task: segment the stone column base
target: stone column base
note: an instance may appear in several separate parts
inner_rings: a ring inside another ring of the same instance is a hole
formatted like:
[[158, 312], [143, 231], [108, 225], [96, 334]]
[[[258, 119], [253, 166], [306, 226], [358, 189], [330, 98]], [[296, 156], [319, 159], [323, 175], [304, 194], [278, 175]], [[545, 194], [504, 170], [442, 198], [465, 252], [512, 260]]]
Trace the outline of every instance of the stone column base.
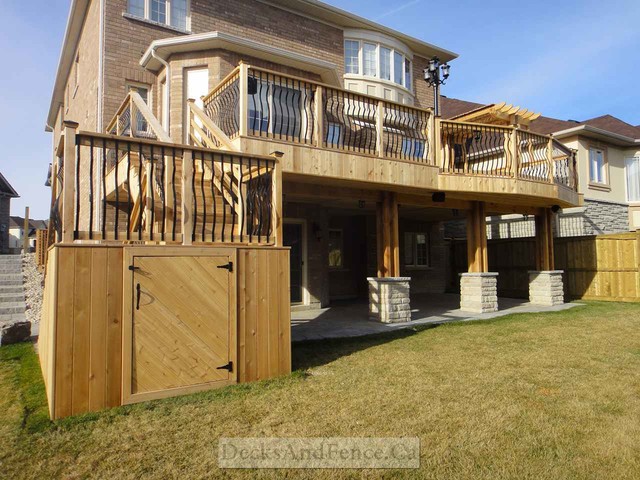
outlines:
[[488, 313], [498, 311], [497, 282], [498, 273], [492, 272], [486, 273], [466, 273], [460, 274], [461, 298], [460, 309], [464, 311], [476, 313]]
[[529, 271], [529, 296], [531, 304], [546, 306], [554, 306], [564, 304], [563, 270], [556, 270], [554, 271]]
[[370, 319], [385, 323], [396, 323], [407, 322], [411, 320], [410, 296], [410, 277], [397, 277], [379, 278], [371, 277], [367, 279], [369, 283], [369, 315]]

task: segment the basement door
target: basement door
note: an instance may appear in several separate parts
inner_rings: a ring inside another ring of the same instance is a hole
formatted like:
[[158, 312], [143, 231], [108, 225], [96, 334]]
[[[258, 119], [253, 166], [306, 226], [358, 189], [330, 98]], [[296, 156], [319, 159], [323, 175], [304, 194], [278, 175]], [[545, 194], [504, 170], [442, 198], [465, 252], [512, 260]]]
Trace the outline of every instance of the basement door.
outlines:
[[206, 255], [146, 256], [127, 256], [129, 269], [124, 272], [132, 280], [124, 284], [130, 286], [130, 298], [124, 300], [131, 311], [130, 321], [124, 328], [123, 403], [128, 403], [172, 396], [227, 385], [236, 381], [235, 315], [236, 303], [234, 272], [235, 251], [227, 249], [196, 249], [196, 251], [213, 250], [215, 254]]

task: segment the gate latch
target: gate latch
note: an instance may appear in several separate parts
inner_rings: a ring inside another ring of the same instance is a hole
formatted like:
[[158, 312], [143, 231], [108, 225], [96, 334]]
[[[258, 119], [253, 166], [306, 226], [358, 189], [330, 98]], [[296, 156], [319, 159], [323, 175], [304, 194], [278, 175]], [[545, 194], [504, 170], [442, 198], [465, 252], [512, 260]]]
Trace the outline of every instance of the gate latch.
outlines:
[[229, 262], [228, 264], [218, 266], [217, 268], [222, 269], [226, 269], [230, 272], [233, 272], [233, 262]]
[[233, 370], [233, 364], [230, 360], [228, 364], [215, 368], [218, 370], [227, 370], [228, 372], [232, 372]]

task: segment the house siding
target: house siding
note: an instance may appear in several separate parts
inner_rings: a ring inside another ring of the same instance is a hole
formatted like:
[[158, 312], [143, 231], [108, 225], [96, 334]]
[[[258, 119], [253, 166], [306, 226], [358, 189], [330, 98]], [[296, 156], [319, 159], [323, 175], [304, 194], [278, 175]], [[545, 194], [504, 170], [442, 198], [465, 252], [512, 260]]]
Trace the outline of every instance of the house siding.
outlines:
[[7, 197], [0, 197], [0, 254], [4, 254], [8, 253], [9, 249], [9, 235], [10, 213], [10, 203], [11, 199]]

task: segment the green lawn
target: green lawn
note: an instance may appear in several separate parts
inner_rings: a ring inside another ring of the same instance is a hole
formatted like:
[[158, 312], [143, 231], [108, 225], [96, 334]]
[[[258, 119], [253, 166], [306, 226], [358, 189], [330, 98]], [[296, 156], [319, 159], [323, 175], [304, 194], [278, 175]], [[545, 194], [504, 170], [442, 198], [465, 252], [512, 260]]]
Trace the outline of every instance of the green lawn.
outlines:
[[[454, 324], [384, 336], [303, 344], [294, 348], [295, 374], [282, 379], [138, 405], [52, 423], [47, 420], [41, 380], [30, 344], [0, 348], [0, 477], [13, 478], [239, 478], [349, 478], [407, 477], [411, 478], [616, 479], [640, 477], [640, 304], [591, 303], [565, 312], [511, 316], [490, 321]], [[419, 436], [421, 440], [421, 469], [400, 471], [243, 471], [217, 470], [217, 439], [221, 436]]]

